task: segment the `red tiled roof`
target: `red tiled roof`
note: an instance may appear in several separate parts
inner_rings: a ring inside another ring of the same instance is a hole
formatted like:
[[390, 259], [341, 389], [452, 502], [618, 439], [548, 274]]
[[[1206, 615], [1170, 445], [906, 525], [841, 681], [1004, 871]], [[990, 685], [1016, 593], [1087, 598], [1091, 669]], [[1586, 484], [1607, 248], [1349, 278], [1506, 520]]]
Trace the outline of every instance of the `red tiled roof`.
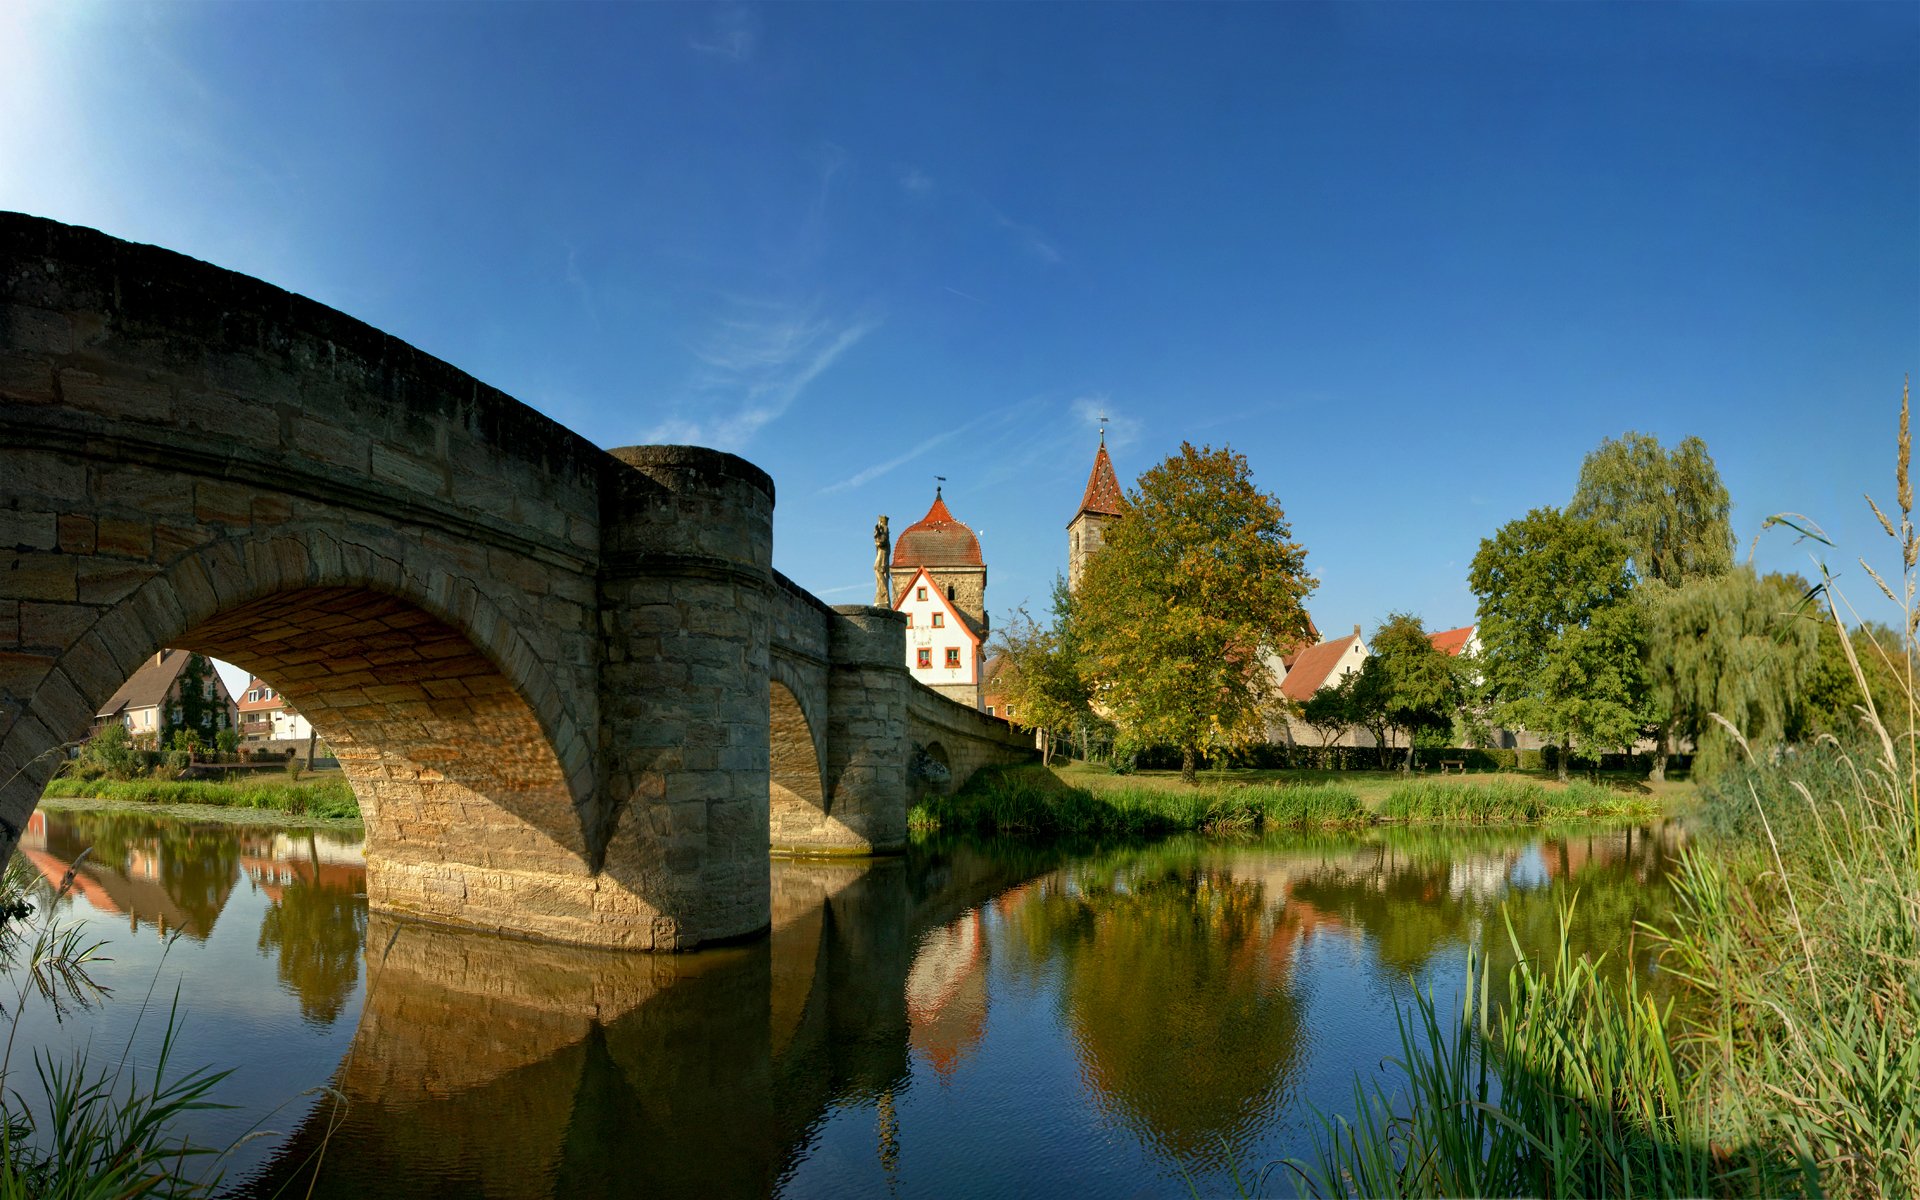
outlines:
[[1451, 656], [1457, 656], [1463, 652], [1476, 627], [1471, 625], [1430, 634], [1429, 639], [1435, 648]]
[[1082, 514], [1091, 513], [1099, 515], [1118, 516], [1123, 513], [1124, 497], [1102, 438], [1076, 518]]
[[1358, 635], [1349, 635], [1343, 638], [1318, 644], [1299, 652], [1282, 683], [1282, 691], [1289, 699], [1304, 702], [1320, 689], [1349, 647], [1358, 640]]
[[926, 516], [902, 532], [895, 543], [892, 564], [896, 568], [924, 566], [940, 567], [984, 565], [979, 540], [968, 527], [954, 519], [937, 490], [935, 499]]

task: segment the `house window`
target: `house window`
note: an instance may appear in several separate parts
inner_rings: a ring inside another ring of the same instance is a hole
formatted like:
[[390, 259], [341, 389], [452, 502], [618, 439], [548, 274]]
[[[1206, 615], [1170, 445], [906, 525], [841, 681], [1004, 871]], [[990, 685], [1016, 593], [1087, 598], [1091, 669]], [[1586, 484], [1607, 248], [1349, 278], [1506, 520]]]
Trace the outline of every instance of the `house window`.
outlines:
[[951, 669], [960, 667], [960, 651], [958, 647], [948, 647], [945, 652], [945, 663], [946, 667]]
[[1015, 714], [1015, 709], [1012, 704], [1008, 704], [1006, 710], [1006, 716], [1011, 719]]
[[909, 612], [905, 614], [906, 618], [906, 625], [908, 628], [912, 628], [914, 623], [913, 620], [913, 614]]
[[946, 590], [948, 600], [952, 602], [955, 598], [955, 586], [949, 583]]
[[931, 650], [928, 648], [922, 648], [917, 650], [917, 659], [916, 666], [920, 668], [929, 668], [931, 665]]
[[944, 614], [935, 612], [932, 616], [932, 625], [935, 629], [944, 627]]
[[928, 592], [926, 588], [922, 587], [917, 589], [917, 600], [924, 601], [928, 599]]
[[995, 706], [989, 704], [986, 708], [986, 713], [990, 716], [995, 715]]

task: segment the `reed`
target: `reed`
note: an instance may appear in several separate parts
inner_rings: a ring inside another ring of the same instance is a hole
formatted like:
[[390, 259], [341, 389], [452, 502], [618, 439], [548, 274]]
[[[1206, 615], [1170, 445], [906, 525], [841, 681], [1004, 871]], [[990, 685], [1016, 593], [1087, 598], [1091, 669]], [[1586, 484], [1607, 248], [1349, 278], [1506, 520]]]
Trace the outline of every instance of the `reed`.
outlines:
[[[1591, 960], [1570, 950], [1571, 906], [1561, 909], [1558, 952], [1543, 963], [1521, 958], [1507, 974], [1505, 1003], [1496, 1014], [1489, 1002], [1490, 976], [1483, 958], [1469, 954], [1463, 1005], [1455, 1020], [1443, 1019], [1430, 993], [1417, 992], [1413, 1012], [1400, 1011], [1401, 1056], [1387, 1060], [1398, 1086], [1355, 1087], [1355, 1118], [1321, 1116], [1313, 1161], [1291, 1164], [1302, 1191], [1314, 1196], [1645, 1196], [1798, 1195], [1819, 1190], [1809, 1165], [1766, 1145], [1731, 1144], [1713, 1139], [1713, 1113], [1686, 1068], [1671, 1005], [1659, 1004], [1630, 977], [1618, 989], [1604, 978], [1604, 957]], [[1507, 935], [1520, 953], [1511, 923]]]
[[1536, 781], [1514, 778], [1499, 778], [1483, 783], [1455, 783], [1436, 780], [1413, 780], [1392, 790], [1376, 810], [1380, 819], [1413, 822], [1500, 823], [1532, 823], [1581, 817], [1649, 818], [1658, 810], [1649, 798], [1578, 780], [1562, 788], [1553, 788]]

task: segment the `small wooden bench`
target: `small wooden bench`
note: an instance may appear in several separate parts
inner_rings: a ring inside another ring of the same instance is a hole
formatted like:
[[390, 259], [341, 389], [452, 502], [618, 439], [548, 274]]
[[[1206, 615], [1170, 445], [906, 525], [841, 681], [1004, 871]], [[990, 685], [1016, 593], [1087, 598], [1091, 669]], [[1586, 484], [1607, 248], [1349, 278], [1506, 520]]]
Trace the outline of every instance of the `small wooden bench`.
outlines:
[[1464, 774], [1466, 769], [1466, 765], [1464, 760], [1453, 759], [1455, 760], [1440, 760], [1438, 765], [1443, 776], [1451, 770]]

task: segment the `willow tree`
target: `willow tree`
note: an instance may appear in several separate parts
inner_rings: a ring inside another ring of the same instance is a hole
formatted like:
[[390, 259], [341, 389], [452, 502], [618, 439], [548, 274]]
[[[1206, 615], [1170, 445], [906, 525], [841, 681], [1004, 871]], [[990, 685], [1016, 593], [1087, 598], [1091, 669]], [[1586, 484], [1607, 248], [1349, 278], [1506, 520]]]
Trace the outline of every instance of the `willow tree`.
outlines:
[[[1691, 739], [1696, 747], [1695, 772], [1709, 777], [1734, 761], [1734, 738], [1710, 716], [1717, 712], [1739, 729], [1756, 749], [1783, 741], [1799, 723], [1797, 709], [1819, 657], [1819, 625], [1795, 615], [1804, 591], [1782, 576], [1759, 577], [1745, 565], [1719, 575], [1693, 579], [1674, 589], [1655, 584], [1642, 588], [1652, 599], [1643, 605], [1647, 642], [1662, 649], [1648, 656], [1650, 698], [1673, 734]], [[1657, 752], [1656, 777], [1663, 773], [1664, 743]]]
[[1268, 717], [1279, 701], [1278, 688], [1264, 661], [1264, 651], [1302, 644], [1311, 632], [1303, 601], [1315, 585], [1277, 499], [1255, 488], [1244, 455], [1183, 443], [1179, 452], [1144, 473], [1128, 495], [1127, 512], [1105, 529], [1103, 549], [1089, 562], [1075, 598], [1078, 625], [1090, 663], [1096, 702], [1114, 721], [1120, 738], [1132, 745], [1170, 745], [1181, 750], [1183, 780], [1194, 783], [1199, 756], [1265, 737]]
[[[1623, 545], [1638, 583], [1642, 625], [1649, 632], [1642, 644], [1644, 665], [1650, 680], [1683, 676], [1701, 655], [1657, 632], [1698, 618], [1697, 600], [1680, 595], [1702, 581], [1720, 578], [1732, 569], [1734, 548], [1729, 494], [1703, 441], [1688, 436], [1670, 451], [1649, 435], [1629, 431], [1618, 439], [1608, 439], [1586, 457], [1568, 513], [1604, 528]], [[1650, 779], [1661, 780], [1676, 736], [1685, 736], [1699, 728], [1700, 713], [1670, 708], [1668, 701], [1689, 690], [1655, 686], [1650, 696], [1649, 727], [1655, 746]], [[1667, 603], [1681, 603], [1682, 611], [1670, 614], [1659, 611]], [[1789, 702], [1786, 697], [1774, 697], [1774, 707]]]
[[1649, 435], [1629, 431], [1618, 439], [1607, 439], [1585, 458], [1568, 514], [1589, 520], [1612, 533], [1624, 546], [1637, 579], [1679, 587], [1693, 580], [1723, 574], [1733, 566], [1734, 540], [1730, 523], [1730, 496], [1702, 439], [1687, 436], [1670, 452]]
[[1478, 614], [1485, 688], [1502, 722], [1555, 736], [1560, 745], [1559, 774], [1565, 780], [1572, 749], [1602, 750], [1630, 744], [1646, 721], [1644, 672], [1639, 611], [1631, 598], [1634, 582], [1623, 545], [1599, 525], [1545, 507], [1507, 524], [1482, 543], [1472, 562], [1469, 583], [1479, 599]]

